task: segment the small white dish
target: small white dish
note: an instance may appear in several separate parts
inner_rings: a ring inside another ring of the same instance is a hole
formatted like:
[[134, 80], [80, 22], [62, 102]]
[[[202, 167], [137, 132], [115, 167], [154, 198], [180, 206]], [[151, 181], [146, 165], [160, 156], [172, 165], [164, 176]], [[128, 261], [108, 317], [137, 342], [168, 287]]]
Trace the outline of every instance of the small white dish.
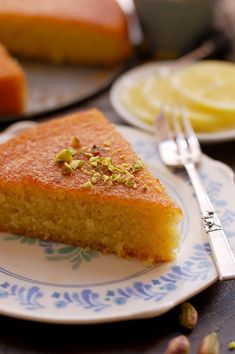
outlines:
[[[71, 324], [87, 324], [154, 317], [166, 312], [178, 304], [200, 292], [217, 280], [217, 275], [207, 240], [201, 225], [201, 219], [194, 193], [186, 174], [182, 173], [173, 174], [163, 166], [157, 153], [154, 139], [151, 135], [132, 128], [124, 127], [118, 127], [119, 131], [131, 144], [136, 152], [145, 162], [155, 176], [160, 178], [167, 188], [174, 199], [183, 210], [184, 220], [181, 226], [181, 242], [176, 261], [171, 263], [161, 263], [149, 268], [139, 261], [121, 259], [112, 255], [103, 255], [97, 252], [61, 244], [2, 233], [0, 239], [0, 313], [6, 315], [23, 319], [45, 322]], [[210, 197], [214, 204], [233, 249], [235, 249], [235, 192], [232, 172], [226, 165], [203, 156], [200, 173]]]
[[[140, 79], [146, 78], [152, 75], [160, 74], [163, 75], [169, 73], [169, 72], [178, 68], [178, 65], [186, 65], [186, 63], [182, 64], [177, 64], [177, 62], [171, 61], [166, 61], [164, 62], [150, 63], [139, 66], [128, 71], [119, 77], [114, 83], [111, 89], [110, 94], [110, 100], [113, 107], [123, 120], [136, 127], [149, 132], [153, 132], [152, 126], [139, 119], [139, 118], [131, 113], [123, 104], [121, 98], [124, 91], [133, 83]], [[221, 131], [208, 133], [197, 133], [198, 138], [201, 143], [212, 143], [223, 142], [235, 139], [235, 129]]]

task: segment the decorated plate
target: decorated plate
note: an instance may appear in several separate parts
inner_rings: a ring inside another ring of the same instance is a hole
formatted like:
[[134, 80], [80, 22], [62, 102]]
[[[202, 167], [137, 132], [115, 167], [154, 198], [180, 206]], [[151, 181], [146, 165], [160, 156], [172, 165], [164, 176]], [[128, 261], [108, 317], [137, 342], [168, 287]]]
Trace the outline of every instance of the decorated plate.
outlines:
[[[87, 324], [153, 317], [161, 314], [201, 291], [217, 280], [217, 275], [207, 240], [201, 225], [201, 220], [193, 190], [185, 173], [181, 170], [174, 174], [165, 168], [160, 162], [152, 136], [132, 128], [118, 127], [121, 133], [132, 145], [137, 154], [143, 159], [155, 176], [160, 178], [167, 188], [172, 197], [179, 204], [185, 216], [181, 226], [181, 239], [176, 261], [171, 263], [160, 263], [148, 268], [143, 263], [133, 259], [121, 259], [113, 255], [103, 255], [99, 252], [52, 242], [28, 238], [23, 235], [16, 236], [11, 234], [1, 233], [0, 242], [0, 313], [18, 318], [44, 322]], [[233, 181], [233, 174], [229, 168], [204, 156], [201, 164], [200, 173], [209, 194], [220, 217], [228, 238], [235, 250], [235, 195]], [[8, 138], [18, 126], [14, 126], [8, 133]]]
[[[139, 118], [132, 113], [123, 103], [121, 98], [123, 93], [135, 82], [153, 75], [159, 74], [164, 76], [180, 67], [184, 66], [190, 63], [183, 62], [179, 64], [173, 61], [164, 61], [166, 62], [151, 63], [145, 64], [137, 67], [128, 71], [120, 76], [114, 83], [111, 89], [110, 97], [111, 103], [113, 107], [123, 120], [134, 126], [146, 131], [151, 132], [153, 131], [152, 126]], [[198, 139], [203, 143], [213, 143], [227, 141], [235, 139], [235, 128], [231, 129], [213, 132], [197, 133]]]

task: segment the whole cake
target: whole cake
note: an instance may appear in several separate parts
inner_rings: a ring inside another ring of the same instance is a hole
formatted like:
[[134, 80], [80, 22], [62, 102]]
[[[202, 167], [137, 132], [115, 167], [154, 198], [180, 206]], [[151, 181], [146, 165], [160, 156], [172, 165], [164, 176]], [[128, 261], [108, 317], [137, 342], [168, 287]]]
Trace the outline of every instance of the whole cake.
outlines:
[[6, 49], [0, 44], [0, 114], [6, 114], [10, 115], [19, 114], [23, 113], [25, 104], [26, 92], [26, 82], [23, 71], [15, 59], [11, 57]]
[[0, 41], [13, 53], [21, 57], [37, 59], [59, 63], [65, 62], [75, 64], [85, 63], [86, 64], [113, 64], [119, 62], [129, 56], [131, 51], [131, 47], [128, 37], [126, 20], [124, 15], [115, 0], [42, 0], [38, 1], [26, 0], [0, 0]]
[[71, 114], [62, 118], [43, 123], [0, 146], [0, 230], [45, 239], [92, 248], [124, 257], [133, 257], [150, 262], [172, 260], [179, 243], [178, 224], [182, 215], [180, 208], [175, 205], [160, 182], [152, 176], [130, 146], [98, 110], [90, 110], [84, 112]]

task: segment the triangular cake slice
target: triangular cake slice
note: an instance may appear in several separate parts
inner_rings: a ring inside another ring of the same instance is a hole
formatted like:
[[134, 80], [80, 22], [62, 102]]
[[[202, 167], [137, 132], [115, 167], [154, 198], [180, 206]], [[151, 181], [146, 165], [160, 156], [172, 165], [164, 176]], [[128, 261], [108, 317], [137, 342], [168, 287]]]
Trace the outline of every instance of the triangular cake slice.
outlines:
[[98, 110], [91, 110], [80, 113], [76, 113], [40, 124], [19, 136], [0, 146], [0, 230], [45, 239], [92, 248], [126, 257], [133, 257], [150, 262], [159, 261], [166, 261], [174, 259], [174, 251], [179, 242], [178, 224], [182, 214], [180, 208], [175, 205], [160, 182], [151, 175], [131, 147]]

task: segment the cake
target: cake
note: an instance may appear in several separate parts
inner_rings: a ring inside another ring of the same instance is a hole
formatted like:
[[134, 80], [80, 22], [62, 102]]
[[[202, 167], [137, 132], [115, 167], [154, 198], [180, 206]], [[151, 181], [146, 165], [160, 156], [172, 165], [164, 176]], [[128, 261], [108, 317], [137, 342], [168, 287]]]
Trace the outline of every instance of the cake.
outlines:
[[26, 83], [23, 71], [15, 59], [11, 57], [5, 48], [0, 44], [0, 114], [13, 115], [17, 115], [23, 113], [25, 104], [26, 92]]
[[131, 51], [131, 46], [128, 37], [126, 19], [121, 9], [115, 0], [43, 0], [39, 1], [25, 0], [0, 0], [0, 40], [11, 52], [20, 57], [30, 58], [47, 61], [55, 63], [90, 64], [94, 64], [109, 65], [117, 63], [128, 57]]
[[35, 128], [30, 129], [0, 146], [0, 230], [13, 233], [85, 247], [116, 254], [121, 257], [132, 257], [152, 263], [158, 261], [168, 261], [174, 259], [175, 251], [179, 243], [178, 224], [181, 218], [181, 209], [173, 202], [160, 182], [152, 176], [143, 163], [133, 151], [129, 144], [106, 119], [100, 111], [90, 110], [72, 114], [40, 124]]

